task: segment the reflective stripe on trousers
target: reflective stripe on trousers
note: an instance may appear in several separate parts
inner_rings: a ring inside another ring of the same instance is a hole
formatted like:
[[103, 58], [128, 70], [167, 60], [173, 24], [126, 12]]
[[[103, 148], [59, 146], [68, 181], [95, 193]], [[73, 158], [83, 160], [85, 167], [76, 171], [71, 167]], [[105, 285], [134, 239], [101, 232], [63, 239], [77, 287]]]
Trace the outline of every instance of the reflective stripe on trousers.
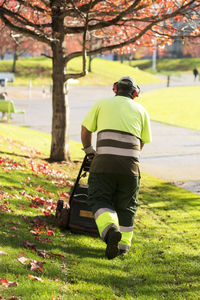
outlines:
[[100, 236], [105, 242], [105, 238], [108, 231], [112, 226], [114, 224], [118, 226], [119, 226], [118, 221], [118, 217], [116, 212], [110, 209], [106, 208], [99, 208], [94, 215], [95, 221], [99, 231]]
[[128, 227], [122, 226], [120, 226], [120, 232], [122, 233], [122, 237], [120, 241], [118, 247], [120, 248], [118, 249], [125, 250], [129, 250], [131, 246], [131, 242], [133, 234], [133, 226]]

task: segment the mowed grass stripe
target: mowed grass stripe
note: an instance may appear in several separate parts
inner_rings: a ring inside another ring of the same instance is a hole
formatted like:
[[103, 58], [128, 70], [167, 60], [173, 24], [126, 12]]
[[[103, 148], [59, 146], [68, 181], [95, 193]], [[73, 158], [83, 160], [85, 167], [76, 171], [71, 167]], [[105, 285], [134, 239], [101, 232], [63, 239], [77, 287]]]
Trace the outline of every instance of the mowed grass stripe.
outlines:
[[138, 101], [146, 108], [149, 114], [151, 119], [157, 121], [172, 125], [179, 126], [187, 128], [196, 130], [200, 130], [200, 119], [199, 115], [200, 109], [200, 86], [186, 86], [188, 87], [165, 88], [143, 93]]

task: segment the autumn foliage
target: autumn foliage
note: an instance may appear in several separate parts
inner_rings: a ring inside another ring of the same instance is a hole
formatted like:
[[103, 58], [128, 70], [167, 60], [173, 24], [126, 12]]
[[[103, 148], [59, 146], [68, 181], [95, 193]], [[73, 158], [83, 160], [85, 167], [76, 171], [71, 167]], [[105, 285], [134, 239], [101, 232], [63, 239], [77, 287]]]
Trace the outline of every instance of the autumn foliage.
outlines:
[[[66, 81], [70, 78], [78, 78], [86, 75], [87, 68], [86, 63], [86, 56], [109, 51], [130, 52], [137, 46], [141, 45], [154, 47], [155, 43], [161, 46], [169, 42], [177, 36], [184, 38], [190, 35], [199, 36], [199, 21], [198, 23], [200, 5], [199, 1], [191, 0], [181, 0], [177, 1], [167, 0], [111, 0], [107, 1], [97, 0], [73, 0], [69, 1], [63, 0], [0, 0], [0, 16], [1, 22], [7, 26], [13, 31], [17, 32], [24, 36], [28, 36], [38, 41], [47, 44], [52, 54], [48, 56], [52, 59], [53, 99], [52, 137], [51, 154], [51, 160], [58, 161], [69, 159], [69, 142], [68, 137], [69, 128], [67, 106], [68, 108], [66, 93]], [[68, 61], [77, 56], [82, 56], [82, 70], [78, 73], [72, 74], [67, 72], [67, 65]], [[92, 47], [88, 46], [92, 39], [94, 41]], [[78, 44], [73, 41], [80, 40]]]

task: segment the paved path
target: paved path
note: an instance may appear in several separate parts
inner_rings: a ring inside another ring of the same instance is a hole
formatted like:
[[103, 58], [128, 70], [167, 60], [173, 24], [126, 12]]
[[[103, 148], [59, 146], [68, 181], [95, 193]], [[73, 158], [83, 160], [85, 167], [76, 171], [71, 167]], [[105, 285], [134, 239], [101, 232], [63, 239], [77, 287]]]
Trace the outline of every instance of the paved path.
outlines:
[[[165, 125], [157, 122], [152, 122], [153, 142], [144, 146], [141, 159], [141, 170], [157, 177], [163, 180], [177, 183], [200, 194], [200, 132], [195, 131], [178, 127]], [[31, 97], [28, 88], [8, 88], [8, 95], [14, 100], [16, 107], [26, 109], [26, 118], [25, 125], [31, 128], [49, 133], [51, 133], [51, 121], [52, 115], [51, 98], [49, 93], [43, 93], [42, 88], [34, 88]], [[69, 93], [70, 119], [70, 138], [80, 142], [80, 130], [81, 122], [89, 109], [98, 99], [114, 95], [113, 94], [111, 87], [87, 86], [71, 86]], [[193, 76], [186, 74], [182, 80], [178, 77], [177, 81], [170, 82], [172, 86], [182, 85], [186, 83], [189, 85], [196, 85], [200, 83], [193, 81]], [[23, 124], [23, 117], [20, 115], [15, 115], [12, 121], [13, 124]], [[153, 89], [159, 87], [163, 87], [167, 85], [164, 83], [160, 85], [143, 86], [142, 91]]]

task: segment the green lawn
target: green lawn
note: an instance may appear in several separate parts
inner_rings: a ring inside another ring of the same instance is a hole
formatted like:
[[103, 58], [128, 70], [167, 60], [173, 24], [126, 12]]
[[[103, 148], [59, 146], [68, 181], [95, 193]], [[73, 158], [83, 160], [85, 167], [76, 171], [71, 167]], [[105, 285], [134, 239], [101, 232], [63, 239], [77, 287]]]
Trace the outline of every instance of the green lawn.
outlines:
[[[102, 85], [109, 85], [116, 81], [121, 77], [126, 75], [133, 76], [138, 82], [138, 84], [142, 83], [144, 84], [149, 83], [159, 83], [160, 79], [153, 75], [121, 63], [102, 59], [98, 58], [94, 58], [92, 62], [92, 73], [88, 73], [85, 77], [79, 79], [79, 84], [84, 84], [91, 85], [89, 84]], [[15, 77], [14, 85], [27, 86], [32, 79], [32, 85], [39, 86], [46, 85], [50, 85], [51, 81], [51, 68], [52, 64], [50, 59], [42, 57], [37, 57], [33, 58], [20, 58], [17, 62], [17, 71]], [[73, 73], [80, 72], [82, 63], [80, 58], [76, 58], [69, 62], [68, 67], [68, 71]], [[12, 67], [12, 61], [6, 61], [0, 61], [0, 66], [1, 72], [9, 72]]]
[[[166, 74], [173, 74], [179, 72], [192, 72], [192, 71], [195, 67], [200, 68], [200, 58], [189, 58], [173, 59], [169, 58], [171, 59], [157, 59], [156, 63], [156, 67], [157, 71], [158, 72]], [[147, 72], [152, 72], [152, 60], [150, 59], [146, 59], [144, 60], [139, 60], [131, 61], [131, 66], [136, 67]], [[126, 62], [127, 65], [130, 62]]]
[[146, 108], [149, 113], [151, 119], [157, 121], [166, 123], [172, 125], [180, 126], [196, 130], [200, 130], [200, 119], [199, 115], [200, 109], [200, 86], [191, 86], [193, 87], [186, 86], [188, 87], [165, 88], [143, 93], [138, 101]]
[[[80, 164], [75, 163], [65, 164], [50, 164], [42, 158], [48, 157], [48, 149], [50, 142], [50, 135], [5, 124], [0, 124], [0, 218], [1, 222], [0, 233], [0, 299], [46, 300], [61, 299], [99, 300], [106, 299], [110, 300], [127, 299], [149, 300], [172, 299], [192, 300], [200, 299], [199, 278], [200, 271], [199, 256], [200, 221], [199, 196], [142, 173], [141, 191], [139, 199], [139, 206], [136, 217], [133, 242], [129, 255], [109, 261], [104, 256], [105, 246], [100, 239], [82, 235], [74, 235], [67, 231], [62, 232], [56, 226], [54, 217], [56, 200], [62, 197], [67, 201], [69, 188], [77, 175]], [[80, 144], [73, 144], [73, 152], [76, 148], [77, 158], [81, 158]]]

